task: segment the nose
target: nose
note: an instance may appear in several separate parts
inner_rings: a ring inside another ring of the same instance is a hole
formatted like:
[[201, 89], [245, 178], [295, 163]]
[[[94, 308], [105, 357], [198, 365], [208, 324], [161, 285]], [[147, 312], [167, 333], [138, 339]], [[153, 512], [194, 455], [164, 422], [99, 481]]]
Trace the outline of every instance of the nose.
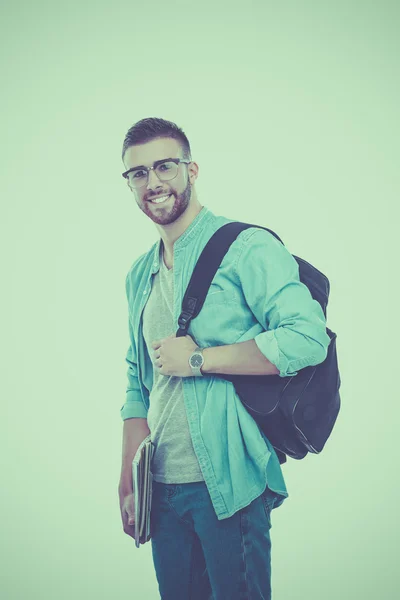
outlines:
[[162, 184], [156, 173], [154, 169], [150, 169], [152, 170], [149, 170], [148, 175], [147, 189], [153, 190], [163, 186], [162, 185]]

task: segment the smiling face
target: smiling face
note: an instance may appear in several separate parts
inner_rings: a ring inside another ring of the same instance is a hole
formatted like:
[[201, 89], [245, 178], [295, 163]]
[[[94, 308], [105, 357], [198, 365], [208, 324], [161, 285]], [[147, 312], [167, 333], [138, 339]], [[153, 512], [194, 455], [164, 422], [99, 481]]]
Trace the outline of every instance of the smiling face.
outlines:
[[[188, 172], [191, 165], [179, 163], [177, 176], [173, 180], [161, 181], [153, 170], [149, 170], [148, 183], [138, 188], [131, 188], [140, 209], [155, 223], [159, 225], [168, 225], [174, 222], [184, 214], [189, 205], [192, 193], [192, 182], [197, 175]], [[126, 170], [140, 166], [151, 167], [155, 161], [170, 158], [183, 158], [182, 149], [178, 141], [172, 138], [159, 138], [146, 143], [129, 147], [124, 156], [124, 162]]]

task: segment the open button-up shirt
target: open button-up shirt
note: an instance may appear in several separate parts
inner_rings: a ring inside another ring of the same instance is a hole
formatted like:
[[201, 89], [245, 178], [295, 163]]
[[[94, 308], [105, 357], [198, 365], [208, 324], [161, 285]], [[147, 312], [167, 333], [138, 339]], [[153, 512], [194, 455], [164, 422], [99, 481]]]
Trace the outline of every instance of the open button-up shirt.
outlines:
[[[238, 343], [253, 339], [264, 356], [278, 368], [280, 377], [295, 376], [300, 368], [321, 363], [326, 357], [330, 339], [326, 332], [326, 323], [322, 308], [299, 278], [298, 264], [289, 251], [270, 232], [260, 229], [250, 228], [240, 233], [225, 256], [215, 276], [202, 309], [189, 328], [188, 333], [202, 348]], [[186, 377], [182, 379], [184, 399], [192, 442], [218, 519], [228, 518], [262, 493], [267, 485], [276, 495], [275, 506], [279, 506], [288, 495], [279, 460], [272, 446], [241, 402], [232, 383], [211, 374], [203, 377]], [[151, 290], [153, 276], [159, 269], [159, 255], [161, 238], [149, 250], [134, 262], [126, 278], [126, 289], [128, 302], [130, 344], [126, 357], [128, 365], [128, 384], [125, 402], [121, 409], [122, 420], [138, 417], [146, 418], [153, 384], [153, 364], [143, 337], [142, 313]], [[232, 220], [214, 214], [204, 206], [190, 225], [174, 244], [174, 318], [177, 332], [182, 300], [195, 265], [204, 247], [216, 230]]]

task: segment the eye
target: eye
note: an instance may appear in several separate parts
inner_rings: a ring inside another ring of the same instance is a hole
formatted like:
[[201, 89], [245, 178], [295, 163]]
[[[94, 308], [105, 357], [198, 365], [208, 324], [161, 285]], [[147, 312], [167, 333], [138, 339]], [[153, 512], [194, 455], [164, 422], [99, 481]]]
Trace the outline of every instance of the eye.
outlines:
[[161, 163], [157, 168], [159, 170], [163, 172], [165, 172], [170, 170], [177, 165], [174, 163], [170, 161], [166, 161], [168, 162]]
[[135, 170], [137, 171], [132, 171], [130, 174], [131, 177], [136, 179], [138, 178], [145, 177], [146, 173], [144, 170]]

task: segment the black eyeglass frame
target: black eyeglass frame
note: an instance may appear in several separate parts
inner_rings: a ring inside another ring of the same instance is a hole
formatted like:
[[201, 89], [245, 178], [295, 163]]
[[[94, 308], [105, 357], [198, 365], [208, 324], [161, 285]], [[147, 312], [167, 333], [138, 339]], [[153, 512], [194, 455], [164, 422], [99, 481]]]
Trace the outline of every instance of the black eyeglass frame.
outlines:
[[[151, 167], [147, 167], [143, 165], [136, 166], [122, 173], [122, 176], [127, 179], [130, 172], [138, 170], [143, 170], [147, 172], [147, 176], [146, 183], [141, 185], [145, 185], [148, 181], [149, 170], [154, 170], [160, 165], [166, 162], [173, 162], [178, 165], [181, 163], [189, 164], [194, 161], [190, 161], [178, 158], [166, 158], [155, 161]], [[177, 175], [173, 176], [175, 177], [165, 181], [169, 181], [175, 178]]]

